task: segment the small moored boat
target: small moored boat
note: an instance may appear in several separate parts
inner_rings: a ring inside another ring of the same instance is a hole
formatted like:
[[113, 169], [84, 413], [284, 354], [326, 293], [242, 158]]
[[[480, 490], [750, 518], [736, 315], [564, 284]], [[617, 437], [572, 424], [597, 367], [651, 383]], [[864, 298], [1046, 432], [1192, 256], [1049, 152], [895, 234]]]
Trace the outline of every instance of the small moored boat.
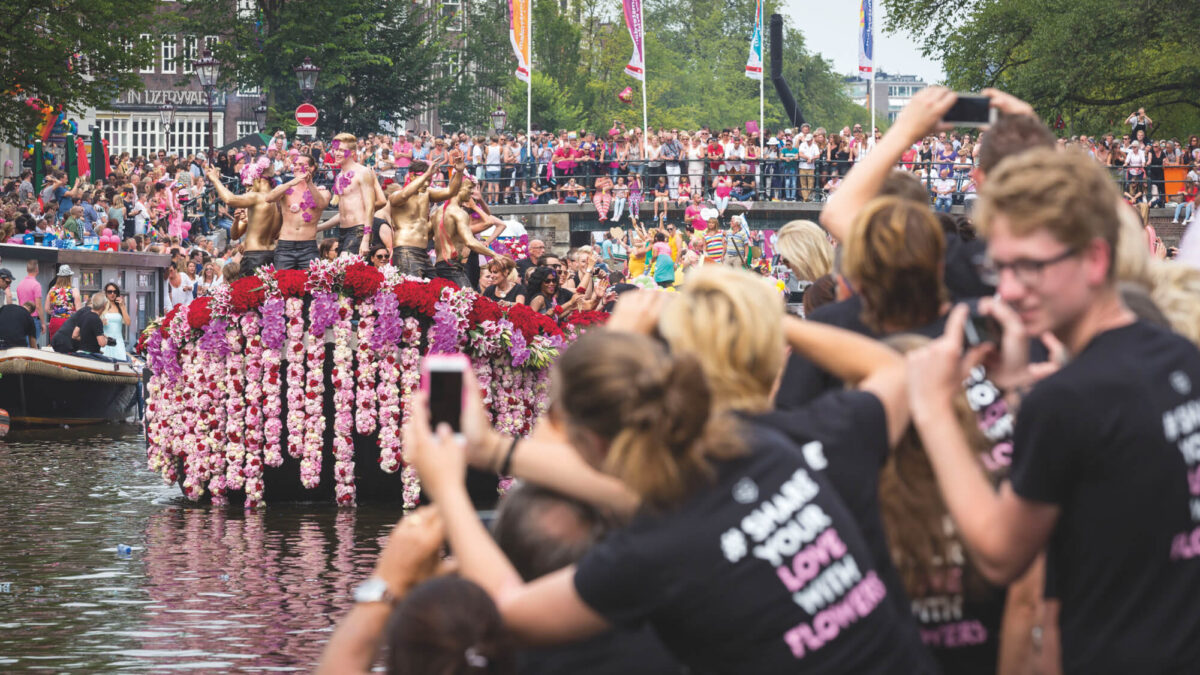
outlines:
[[77, 355], [57, 353], [48, 349], [11, 348], [0, 351], [0, 407], [8, 411], [14, 426], [73, 425], [128, 421], [136, 417], [140, 375], [130, 362], [108, 362]]

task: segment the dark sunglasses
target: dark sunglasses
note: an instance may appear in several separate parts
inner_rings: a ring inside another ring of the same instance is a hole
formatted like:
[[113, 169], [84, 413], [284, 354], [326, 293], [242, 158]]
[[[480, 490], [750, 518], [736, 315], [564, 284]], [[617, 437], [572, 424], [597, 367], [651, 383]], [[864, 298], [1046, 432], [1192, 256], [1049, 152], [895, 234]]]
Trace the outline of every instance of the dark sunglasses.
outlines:
[[373, 260], [384, 261], [386, 261], [388, 258], [386, 254], [378, 254], [372, 257]]

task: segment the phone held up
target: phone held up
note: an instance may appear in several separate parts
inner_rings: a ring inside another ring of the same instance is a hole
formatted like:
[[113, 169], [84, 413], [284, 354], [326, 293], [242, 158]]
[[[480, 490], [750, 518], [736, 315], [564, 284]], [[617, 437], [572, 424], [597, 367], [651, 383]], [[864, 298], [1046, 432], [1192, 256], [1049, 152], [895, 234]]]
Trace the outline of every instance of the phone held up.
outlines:
[[1002, 329], [1000, 325], [993, 317], [983, 314], [976, 308], [972, 308], [963, 328], [964, 338], [964, 351], [978, 346], [985, 343], [1000, 344]]
[[426, 355], [422, 363], [422, 388], [429, 400], [431, 426], [435, 429], [442, 423], [447, 423], [454, 432], [456, 440], [463, 441], [461, 419], [465, 398], [464, 374], [470, 363], [466, 356], [459, 354]]
[[944, 115], [941, 121], [956, 127], [981, 127], [990, 125], [995, 123], [998, 117], [997, 109], [990, 107], [990, 97], [974, 94], [959, 94], [956, 101]]

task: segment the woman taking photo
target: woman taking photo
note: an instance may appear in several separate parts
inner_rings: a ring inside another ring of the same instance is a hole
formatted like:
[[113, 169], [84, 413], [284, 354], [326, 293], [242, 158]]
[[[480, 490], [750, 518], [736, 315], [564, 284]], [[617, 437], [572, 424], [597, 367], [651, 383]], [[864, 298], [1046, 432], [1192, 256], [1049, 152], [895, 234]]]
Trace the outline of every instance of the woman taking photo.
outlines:
[[[688, 666], [700, 672], [773, 674], [813, 672], [926, 673], [914, 632], [910, 638], [876, 571], [855, 522], [828, 480], [808, 463], [820, 458], [800, 451], [779, 433], [715, 411], [715, 398], [699, 362], [692, 355], [673, 355], [647, 336], [601, 330], [584, 334], [556, 363], [552, 404], [565, 435], [585, 462], [624, 484], [641, 503], [629, 526], [611, 533], [573, 565], [526, 584], [480, 523], [463, 484], [467, 458], [444, 424], [434, 440], [422, 396], [405, 428], [405, 439], [426, 490], [436, 501], [462, 574], [489, 592], [515, 639], [528, 643], [557, 644], [586, 638], [615, 626], [648, 622], [672, 652]], [[809, 583], [844, 572], [846, 583], [817, 600]], [[478, 433], [488, 445], [473, 451], [495, 447], [506, 471], [514, 457], [501, 450], [512, 442], [493, 434]], [[477, 403], [464, 419], [464, 429], [487, 427]]]
[[127, 308], [127, 303], [121, 295], [118, 284], [110, 282], [105, 287], [106, 306], [101, 316], [107, 341], [101, 350], [103, 355], [118, 361], [127, 361], [128, 357], [125, 347], [125, 336], [131, 321]]
[[47, 338], [52, 338], [62, 324], [66, 322], [74, 312], [81, 308], [82, 304], [79, 291], [72, 287], [73, 272], [69, 265], [59, 265], [54, 283], [48, 291], [45, 305], [48, 315], [48, 329]]

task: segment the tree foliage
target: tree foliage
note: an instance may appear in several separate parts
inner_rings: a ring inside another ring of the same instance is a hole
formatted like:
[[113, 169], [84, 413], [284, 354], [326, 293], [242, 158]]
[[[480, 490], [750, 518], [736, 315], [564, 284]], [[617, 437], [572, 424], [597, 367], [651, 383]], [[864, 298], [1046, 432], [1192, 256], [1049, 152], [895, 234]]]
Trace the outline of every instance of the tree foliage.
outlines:
[[213, 55], [222, 62], [223, 85], [262, 86], [275, 124], [291, 117], [291, 110], [302, 100], [293, 69], [308, 56], [321, 70], [312, 103], [322, 112], [318, 125], [323, 136], [348, 131], [359, 135], [380, 130], [380, 125], [406, 119], [440, 96], [448, 79], [437, 69], [444, 50], [444, 18], [430, 15], [415, 3], [362, 0], [256, 0], [252, 11], [238, 11], [235, 0], [182, 0], [178, 21], [181, 33], [222, 35]]
[[1044, 118], [1052, 120], [1061, 114], [1077, 132], [1096, 133], [1115, 129], [1141, 105], [1156, 122], [1155, 136], [1183, 135], [1200, 127], [1200, 50], [1195, 49], [1200, 29], [1200, 3], [1145, 0], [883, 0], [888, 10], [888, 31], [908, 34], [918, 41], [926, 56], [943, 59], [949, 86], [962, 90], [978, 90], [992, 85], [1030, 101]]
[[155, 45], [151, 42], [139, 43], [141, 33], [155, 34], [157, 0], [73, 0], [25, 1], [10, 0], [0, 4], [0, 33], [7, 37], [0, 45], [0, 126], [0, 138], [21, 145], [42, 119], [42, 115], [25, 101], [31, 97], [63, 111], [78, 113], [87, 108], [106, 106], [123, 90], [141, 88], [137, 70], [153, 62]]
[[[743, 76], [756, 7], [753, 0], [695, 0], [684, 4], [670, 0], [647, 0], [645, 7], [647, 79], [649, 125], [658, 128], [736, 127], [759, 118], [759, 83]], [[534, 123], [547, 128], [584, 127], [595, 130], [608, 129], [616, 119], [628, 126], [642, 125], [640, 83], [623, 73], [633, 48], [618, 4], [596, 0], [577, 0], [564, 11], [556, 0], [536, 0], [533, 19]], [[844, 91], [842, 78], [825, 59], [807, 52], [801, 32], [785, 24], [784, 73], [806, 116], [815, 125], [834, 127], [870, 120], [869, 110], [853, 104]], [[787, 121], [769, 80], [765, 84], [765, 120], [768, 128], [780, 128]], [[525, 86], [514, 79], [509, 67], [507, 101], [511, 119], [524, 117]], [[628, 85], [636, 92], [631, 103], [624, 103], [616, 95]], [[510, 49], [503, 54], [507, 64], [516, 63]], [[507, 20], [495, 29], [507, 32]], [[765, 14], [769, 15], [773, 4], [768, 2]], [[567, 123], [578, 116], [578, 124]]]

